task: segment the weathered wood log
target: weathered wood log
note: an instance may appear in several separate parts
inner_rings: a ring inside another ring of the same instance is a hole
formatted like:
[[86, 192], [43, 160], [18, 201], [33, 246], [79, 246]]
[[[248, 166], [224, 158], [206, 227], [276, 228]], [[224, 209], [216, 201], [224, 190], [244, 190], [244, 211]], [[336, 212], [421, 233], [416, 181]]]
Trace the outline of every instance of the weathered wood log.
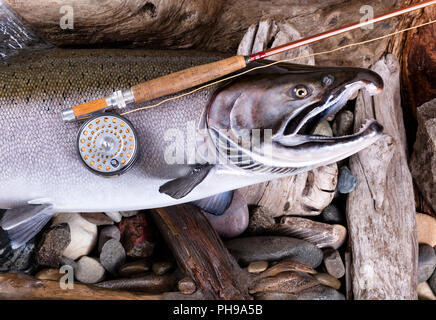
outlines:
[[[361, 10], [362, 6], [373, 6], [375, 14], [380, 14], [399, 7], [400, 0], [357, 0], [353, 1], [341, 0], [310, 1], [304, 0], [296, 0], [291, 2], [284, 0], [241, 0], [237, 1], [227, 0], [127, 0], [123, 1], [55, 0], [34, 1], [6, 0], [10, 6], [50, 42], [58, 46], [85, 45], [94, 44], [110, 46], [123, 45], [165, 49], [181, 49], [192, 48], [205, 51], [235, 52], [244, 34], [250, 26], [257, 25], [264, 17], [270, 17], [277, 21], [290, 21], [304, 37], [360, 20], [366, 12]], [[351, 48], [337, 54], [316, 57], [317, 63], [363, 66], [373, 64], [385, 50], [388, 40], [379, 41], [357, 48]], [[374, 29], [362, 29], [323, 41], [313, 46], [314, 51], [324, 50], [371, 37], [377, 37], [394, 30], [396, 22], [392, 20], [378, 24]], [[60, 28], [60, 20], [70, 12], [73, 8], [73, 29]]]
[[179, 266], [183, 270], [185, 274], [193, 279], [205, 299], [250, 299], [248, 292], [248, 287], [249, 275], [239, 267], [235, 260], [227, 250], [220, 238], [207, 219], [199, 209], [189, 204], [156, 209], [151, 212], [155, 222], [174, 255]]
[[[389, 48], [398, 58], [402, 67], [401, 73], [402, 95], [403, 108], [406, 112], [411, 111], [405, 115], [412, 114], [416, 120], [416, 111], [417, 107], [430, 100], [436, 96], [436, 53], [434, 47], [428, 44], [436, 42], [436, 25], [432, 24], [418, 29], [411, 30], [406, 33], [395, 36], [389, 44]], [[398, 28], [402, 29], [418, 25], [436, 19], [436, 6], [431, 6], [422, 10], [400, 18], [401, 19]], [[402, 5], [407, 5], [420, 2], [420, 0], [405, 0]]]
[[53, 300], [160, 300], [163, 298], [159, 295], [153, 295], [139, 294], [128, 292], [97, 288], [91, 285], [79, 284], [75, 283], [73, 289], [62, 289], [58, 281], [44, 280], [39, 280], [31, 276], [23, 274], [0, 274], [0, 299], [17, 300], [38, 300], [42, 299]]
[[[436, 97], [436, 54], [434, 48], [428, 44], [436, 42], [436, 25], [432, 24], [424, 27], [399, 34], [392, 38], [389, 44], [388, 52], [393, 52], [399, 59], [401, 66], [401, 93], [403, 110], [409, 149], [411, 150], [416, 138], [417, 126], [417, 108], [424, 103]], [[436, 7], [432, 6], [420, 11], [399, 18], [398, 29], [406, 28], [424, 23], [431, 20], [436, 19]], [[423, 196], [420, 190], [415, 185], [415, 195], [416, 211], [426, 213], [436, 217], [436, 213]], [[403, 6], [418, 2], [421, 0], [403, 0]]]
[[347, 215], [352, 253], [352, 262], [351, 269], [354, 299], [416, 299], [418, 248], [412, 180], [407, 163], [405, 137], [400, 99], [399, 78], [400, 69], [397, 59], [389, 53], [371, 68], [383, 77], [386, 86], [382, 94], [372, 97], [362, 92], [358, 97], [355, 112], [355, 130], [359, 129], [365, 119], [375, 118], [384, 126], [385, 134], [377, 143], [350, 158], [350, 169], [359, 182], [356, 188], [349, 196], [347, 202]]

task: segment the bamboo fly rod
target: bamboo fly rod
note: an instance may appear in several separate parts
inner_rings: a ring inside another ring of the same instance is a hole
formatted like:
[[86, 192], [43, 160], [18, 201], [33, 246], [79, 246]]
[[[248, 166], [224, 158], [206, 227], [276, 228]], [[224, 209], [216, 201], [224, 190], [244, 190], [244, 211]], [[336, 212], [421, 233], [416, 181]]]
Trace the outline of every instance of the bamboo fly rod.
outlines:
[[189, 68], [138, 84], [128, 89], [116, 91], [112, 95], [78, 105], [68, 109], [62, 112], [62, 117], [65, 122], [70, 122], [87, 117], [95, 112], [117, 108], [121, 109], [134, 102], [139, 103], [176, 93], [180, 91], [194, 87], [219, 78], [242, 69], [251, 63], [258, 60], [293, 49], [341, 34], [371, 24], [379, 22], [436, 4], [436, 0], [427, 0], [377, 16], [371, 19], [354, 23], [288, 43], [281, 46], [266, 50], [246, 56], [239, 55], [211, 63]]

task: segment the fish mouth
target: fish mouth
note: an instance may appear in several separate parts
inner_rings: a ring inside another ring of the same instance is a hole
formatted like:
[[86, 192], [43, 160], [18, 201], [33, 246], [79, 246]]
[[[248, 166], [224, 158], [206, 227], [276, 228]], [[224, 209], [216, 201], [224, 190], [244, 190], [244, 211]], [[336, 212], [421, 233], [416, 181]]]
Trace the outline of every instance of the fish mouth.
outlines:
[[272, 141], [286, 147], [291, 147], [314, 141], [318, 142], [327, 141], [331, 141], [332, 137], [317, 135], [312, 134], [319, 123], [325, 120], [332, 120], [335, 116], [352, 98], [356, 96], [359, 90], [364, 89], [370, 96], [378, 94], [383, 90], [383, 82], [380, 76], [374, 72], [367, 70], [361, 69], [353, 80], [343, 84], [330, 91], [322, 100], [309, 104], [290, 114], [282, 121], [279, 128], [273, 134]]

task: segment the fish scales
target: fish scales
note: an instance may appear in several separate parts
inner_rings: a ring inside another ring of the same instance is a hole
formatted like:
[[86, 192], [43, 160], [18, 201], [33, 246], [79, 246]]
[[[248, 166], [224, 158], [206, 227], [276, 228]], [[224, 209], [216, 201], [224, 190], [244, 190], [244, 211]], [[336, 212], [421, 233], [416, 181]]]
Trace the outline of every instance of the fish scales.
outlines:
[[153, 197], [147, 187], [152, 176], [157, 179], [171, 178], [173, 170], [179, 170], [179, 166], [166, 166], [163, 158], [166, 144], [161, 140], [167, 130], [176, 129], [186, 132], [186, 123], [190, 121], [198, 122], [205, 106], [213, 91], [213, 87], [167, 103], [158, 108], [127, 115], [138, 133], [140, 156], [134, 167], [121, 177], [107, 178], [99, 177], [85, 168], [78, 158], [75, 145], [80, 123], [64, 124], [61, 118], [61, 111], [68, 107], [105, 96], [120, 88], [127, 88], [135, 84], [192, 66], [214, 61], [220, 58], [197, 54], [189, 54], [134, 50], [79, 50], [54, 50], [41, 54], [35, 54], [19, 57], [0, 68], [0, 143], [2, 150], [0, 157], [0, 207], [8, 207], [20, 204], [29, 199], [51, 198], [59, 209], [68, 211], [83, 210], [93, 211], [112, 207], [117, 209], [141, 207], [134, 198]]
[[[253, 184], [304, 171], [344, 159], [375, 142], [381, 136], [383, 128], [375, 121], [369, 121], [357, 134], [340, 137], [313, 136], [311, 129], [325, 117], [333, 117], [359, 89], [364, 88], [374, 95], [382, 90], [383, 82], [379, 75], [369, 70], [343, 67], [315, 67], [299, 65], [283, 65], [256, 71], [218, 88], [214, 85], [165, 103], [155, 108], [126, 115], [136, 129], [139, 148], [138, 160], [132, 168], [122, 175], [109, 178], [96, 175], [84, 166], [78, 155], [76, 143], [80, 122], [64, 123], [61, 116], [62, 111], [73, 106], [109, 95], [118, 90], [186, 68], [218, 60], [224, 57], [191, 52], [168, 52], [133, 50], [85, 50], [56, 49], [17, 57], [0, 66], [0, 208], [14, 208], [27, 203], [51, 203], [58, 212], [79, 211], [83, 212], [148, 209], [193, 201]], [[222, 158], [232, 161], [235, 166], [216, 164], [192, 167], [186, 162], [203, 151], [190, 149], [193, 136], [201, 121], [206, 118], [208, 127], [215, 133], [230, 132], [221, 142], [208, 139], [207, 150], [217, 149]], [[238, 142], [247, 129], [272, 130], [273, 138], [263, 140], [261, 144], [249, 143], [248, 148]], [[182, 156], [183, 163], [172, 164], [166, 160], [175, 152]], [[239, 152], [237, 157], [227, 151], [231, 149]], [[154, 104], [162, 99], [147, 102]], [[146, 103], [133, 106], [142, 107]]]

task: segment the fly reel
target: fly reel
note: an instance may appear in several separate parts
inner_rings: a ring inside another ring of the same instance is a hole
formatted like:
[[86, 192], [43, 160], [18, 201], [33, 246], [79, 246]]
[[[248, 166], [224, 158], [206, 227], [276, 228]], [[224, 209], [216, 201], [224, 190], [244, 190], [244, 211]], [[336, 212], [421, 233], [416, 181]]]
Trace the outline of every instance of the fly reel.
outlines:
[[77, 141], [77, 146], [79, 155], [82, 161], [88, 169], [97, 174], [105, 176], [109, 176], [118, 175], [123, 173], [133, 166], [138, 156], [138, 141], [136, 133], [132, 124], [126, 118], [114, 113], [101, 113], [84, 122], [79, 131]]

